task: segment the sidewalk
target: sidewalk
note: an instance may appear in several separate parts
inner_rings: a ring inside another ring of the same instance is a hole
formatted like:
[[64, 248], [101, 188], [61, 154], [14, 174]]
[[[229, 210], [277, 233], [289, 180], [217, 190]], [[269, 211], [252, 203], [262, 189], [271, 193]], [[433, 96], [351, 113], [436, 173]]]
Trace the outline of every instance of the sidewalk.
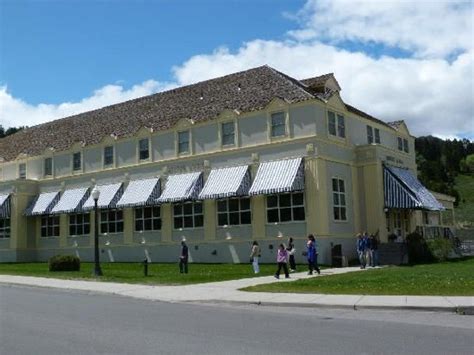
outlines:
[[4, 275], [0, 275], [0, 284], [10, 284], [84, 291], [95, 293], [111, 294], [148, 300], [178, 303], [218, 303], [241, 304], [255, 304], [269, 306], [316, 307], [363, 309], [421, 310], [432, 311], [457, 312], [465, 314], [474, 314], [474, 297], [416, 296], [375, 296], [353, 295], [303, 294], [250, 292], [239, 291], [240, 288], [251, 286], [276, 282], [290, 282], [311, 277], [320, 277], [349, 272], [364, 271], [354, 267], [321, 270], [321, 276], [309, 276], [304, 273], [291, 274], [291, 278], [276, 280], [273, 276], [269, 276], [202, 284], [175, 286], [156, 286], [90, 281], [81, 281], [46, 278]]

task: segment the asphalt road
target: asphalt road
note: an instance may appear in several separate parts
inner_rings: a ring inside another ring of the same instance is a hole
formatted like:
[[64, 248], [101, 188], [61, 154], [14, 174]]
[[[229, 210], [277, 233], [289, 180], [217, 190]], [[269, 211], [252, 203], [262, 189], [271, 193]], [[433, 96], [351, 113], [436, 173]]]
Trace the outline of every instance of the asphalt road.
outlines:
[[474, 316], [462, 316], [448, 313], [338, 310], [306, 308], [290, 308], [251, 306], [222, 306], [191, 304], [174, 304], [146, 301], [114, 296], [82, 293], [58, 290], [15, 286], [0, 286], [0, 354], [201, 354], [448, 354], [474, 354]]

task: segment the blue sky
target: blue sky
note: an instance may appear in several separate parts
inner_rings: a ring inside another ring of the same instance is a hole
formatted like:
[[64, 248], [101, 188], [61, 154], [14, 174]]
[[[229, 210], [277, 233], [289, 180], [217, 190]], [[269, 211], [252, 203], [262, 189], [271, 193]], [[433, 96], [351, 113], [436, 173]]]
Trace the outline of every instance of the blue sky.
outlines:
[[208, 52], [219, 46], [225, 45], [232, 49], [238, 48], [242, 43], [256, 37], [266, 39], [279, 38], [288, 28], [296, 28], [296, 23], [281, 14], [286, 11], [294, 12], [303, 5], [304, 1], [283, 1], [267, 0], [255, 2], [251, 0], [241, 1], [182, 1], [24, 1], [2, 1], [1, 31], [2, 35], [0, 83], [7, 84], [11, 92], [32, 104], [38, 104], [43, 102], [56, 103], [71, 100], [78, 100], [88, 95], [95, 89], [107, 84], [118, 82], [126, 86], [152, 78], [167, 81], [172, 80], [170, 68], [197, 53]]
[[140, 1], [124, 0], [92, 1], [0, 0], [0, 124], [5, 126], [33, 125], [175, 87], [266, 64], [297, 78], [301, 78], [334, 72], [343, 89], [341, 95], [345, 101], [386, 121], [404, 119], [414, 136], [431, 134], [443, 137], [474, 138], [473, 69], [473, 5], [471, 0], [420, 0], [416, 2], [363, 0], [262, 0], [224, 1], [210, 0]]

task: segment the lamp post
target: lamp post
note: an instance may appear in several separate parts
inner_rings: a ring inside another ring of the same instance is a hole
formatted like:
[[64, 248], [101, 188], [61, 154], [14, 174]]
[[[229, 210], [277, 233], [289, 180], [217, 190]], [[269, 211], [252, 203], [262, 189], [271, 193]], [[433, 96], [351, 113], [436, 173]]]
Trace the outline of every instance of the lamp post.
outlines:
[[94, 276], [103, 276], [102, 271], [100, 267], [99, 254], [99, 245], [98, 230], [99, 226], [98, 219], [98, 201], [100, 194], [100, 190], [96, 187], [94, 187], [91, 193], [92, 197], [94, 201], [94, 217], [95, 215], [94, 222], [95, 227], [94, 230]]

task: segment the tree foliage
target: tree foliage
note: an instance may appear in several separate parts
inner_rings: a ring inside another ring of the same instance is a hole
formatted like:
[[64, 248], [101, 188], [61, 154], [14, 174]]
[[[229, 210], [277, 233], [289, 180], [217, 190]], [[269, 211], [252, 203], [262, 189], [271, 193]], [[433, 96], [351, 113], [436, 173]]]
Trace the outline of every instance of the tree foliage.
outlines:
[[444, 140], [431, 136], [422, 137], [416, 138], [415, 145], [417, 156], [417, 163], [419, 172], [418, 176], [422, 183], [431, 190], [451, 195], [457, 198], [455, 204], [456, 206], [460, 197], [458, 192], [455, 188], [455, 177], [461, 172], [471, 172], [474, 170], [469, 170], [469, 164], [473, 166], [471, 162], [474, 158], [469, 157], [474, 154], [474, 143], [466, 139], [460, 140]]

